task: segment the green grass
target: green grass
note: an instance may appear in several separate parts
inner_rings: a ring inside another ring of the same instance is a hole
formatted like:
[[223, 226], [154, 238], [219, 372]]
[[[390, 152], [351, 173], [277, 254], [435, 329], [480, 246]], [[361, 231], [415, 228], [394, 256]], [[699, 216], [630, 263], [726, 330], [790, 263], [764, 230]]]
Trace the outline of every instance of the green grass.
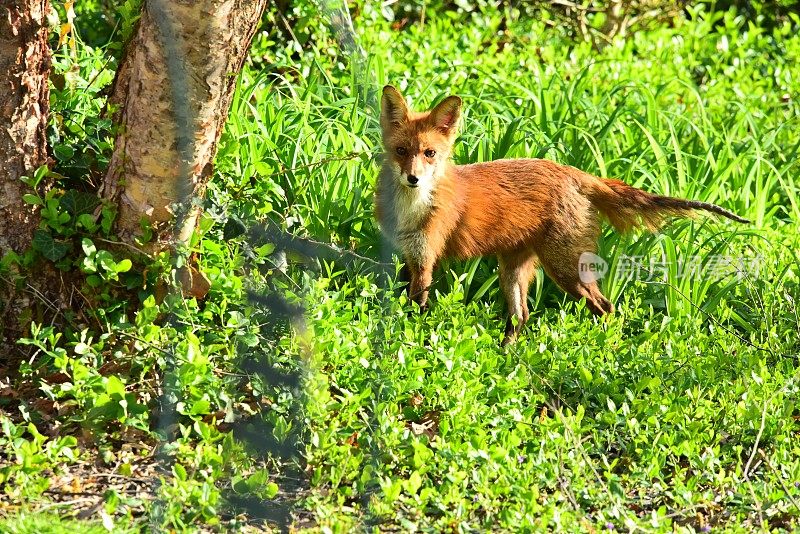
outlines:
[[[499, 35], [500, 15], [489, 12], [464, 21], [443, 16], [396, 31], [371, 5], [363, 5], [355, 24], [364, 59], [356, 61], [337, 50], [329, 30], [304, 28], [316, 38], [284, 47], [264, 36], [255, 40], [251, 63], [242, 74], [220, 148], [196, 247], [213, 288], [206, 301], [155, 301], [143, 290], [137, 314], [110, 304], [99, 310], [97, 328], [35, 331], [27, 342], [40, 351], [19, 379], [66, 408], [57, 413], [60, 438], [45, 438], [53, 414], [24, 397], [12, 418], [5, 417], [0, 443], [16, 461], [0, 468], [6, 498], [41, 507], [54, 475], [95, 459], [109, 472], [136, 476], [141, 463], [122, 447], [134, 432], [146, 458], [166, 432], [155, 423], [164, 390], [176, 407], [175, 442], [158, 449], [167, 460], [151, 504], [115, 493], [105, 508], [120, 525], [239, 529], [258, 514], [236, 518], [240, 499], [251, 498], [268, 509], [291, 505], [296, 527], [345, 533], [353, 529], [540, 531], [548, 530], [743, 531], [800, 528], [800, 337], [798, 260], [800, 212], [797, 154], [800, 143], [798, 20], [766, 31], [728, 12], [705, 14], [646, 31], [597, 51], [534, 19], [511, 18]], [[533, 317], [516, 345], [500, 348], [504, 309], [492, 259], [445, 263], [435, 275], [432, 309], [421, 316], [396, 288], [396, 261], [383, 244], [371, 211], [379, 145], [376, 94], [391, 81], [421, 109], [454, 92], [465, 99], [464, 121], [454, 158], [462, 163], [505, 157], [545, 157], [655, 192], [714, 202], [755, 221], [745, 226], [711, 218], [674, 222], [657, 235], [603, 233], [600, 253], [617, 273], [629, 256], [646, 265], [696, 260], [703, 272], [684, 277], [673, 267], [647, 281], [606, 276], [602, 287], [618, 311], [602, 322], [540, 275], [529, 296]], [[315, 239], [349, 251], [340, 258], [314, 259], [289, 249], [286, 270], [272, 238], [240, 234], [269, 221], [295, 236]], [[103, 162], [108, 147], [79, 151], [87, 129], [62, 129], [56, 154], [68, 180], [77, 180], [88, 158]], [[56, 110], [83, 109], [77, 120], [100, 136], [107, 126], [96, 117], [98, 95], [78, 83], [59, 92]], [[305, 310], [295, 326], [246, 297], [248, 290], [282, 295]], [[759, 269], [741, 277], [734, 267], [714, 264], [718, 256], [754, 261]], [[80, 49], [80, 80], [101, 66], [96, 50]], [[267, 451], [245, 437], [247, 429], [289, 452]]]
[[[5, 519], [0, 519], [0, 531], [10, 534], [69, 534], [78, 531], [88, 534], [103, 534], [109, 532], [108, 528], [99, 522], [89, 521], [76, 521], [64, 520], [55, 514], [33, 513], [22, 512]], [[112, 528], [114, 532], [127, 532], [128, 528], [120, 528], [113, 525], [113, 521], [107, 525]]]

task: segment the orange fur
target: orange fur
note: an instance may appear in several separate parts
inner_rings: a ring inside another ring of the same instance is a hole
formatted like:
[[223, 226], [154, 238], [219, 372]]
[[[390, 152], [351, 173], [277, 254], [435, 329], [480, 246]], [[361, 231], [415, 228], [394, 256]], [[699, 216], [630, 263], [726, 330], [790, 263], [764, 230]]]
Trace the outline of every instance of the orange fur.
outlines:
[[579, 256], [585, 252], [594, 253], [600, 232], [600, 214], [618, 230], [626, 231], [639, 226], [654, 230], [670, 215], [685, 215], [696, 209], [711, 211], [742, 222], [746, 221], [716, 205], [655, 195], [632, 187], [618, 180], [603, 180], [572, 167], [541, 159], [515, 159], [456, 166], [449, 160], [460, 114], [460, 99], [450, 96], [428, 113], [416, 113], [409, 111], [402, 96], [390, 85], [383, 91], [381, 120], [385, 157], [376, 189], [376, 214], [383, 231], [402, 250], [411, 278], [409, 293], [421, 307], [425, 307], [435, 265], [443, 258], [464, 259], [493, 254], [499, 256], [500, 284], [508, 304], [510, 316], [517, 316], [518, 324], [514, 326], [509, 316], [504, 343], [513, 340], [528, 317], [527, 300], [528, 289], [538, 265], [563, 289], [577, 298], [584, 298], [590, 310], [600, 316], [613, 310], [613, 305], [603, 296], [595, 282], [583, 283], [579, 276]]

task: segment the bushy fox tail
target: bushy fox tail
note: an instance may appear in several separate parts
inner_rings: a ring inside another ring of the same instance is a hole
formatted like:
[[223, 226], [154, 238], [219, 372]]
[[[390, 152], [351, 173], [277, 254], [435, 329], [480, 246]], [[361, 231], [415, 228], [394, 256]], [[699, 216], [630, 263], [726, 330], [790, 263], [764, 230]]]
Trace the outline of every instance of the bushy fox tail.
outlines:
[[650, 230], [657, 230], [668, 216], [691, 216], [693, 210], [703, 210], [717, 214], [741, 223], [751, 222], [717, 205], [709, 203], [651, 194], [631, 186], [619, 180], [601, 179], [593, 176], [594, 180], [590, 180], [586, 192], [590, 201], [609, 221], [618, 231], [625, 232], [637, 227], [644, 227]]

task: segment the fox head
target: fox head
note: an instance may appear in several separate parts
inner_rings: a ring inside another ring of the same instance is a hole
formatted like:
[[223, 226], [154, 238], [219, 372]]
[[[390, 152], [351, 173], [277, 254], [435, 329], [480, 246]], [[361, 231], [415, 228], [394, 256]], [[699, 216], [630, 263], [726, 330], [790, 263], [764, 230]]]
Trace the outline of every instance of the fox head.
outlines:
[[381, 104], [381, 117], [382, 137], [385, 151], [386, 163], [394, 169], [393, 175], [400, 186], [418, 190], [420, 194], [428, 194], [435, 188], [436, 182], [443, 176], [456, 137], [458, 124], [461, 112], [461, 99], [455, 95], [446, 98], [430, 111], [419, 113], [410, 111], [402, 95], [392, 86], [388, 85], [383, 88]]

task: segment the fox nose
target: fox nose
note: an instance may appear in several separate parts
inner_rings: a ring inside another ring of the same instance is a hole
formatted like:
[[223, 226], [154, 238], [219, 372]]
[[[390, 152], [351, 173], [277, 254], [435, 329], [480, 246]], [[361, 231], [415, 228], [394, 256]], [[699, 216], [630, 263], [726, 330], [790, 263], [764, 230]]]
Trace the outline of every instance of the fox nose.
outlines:
[[408, 175], [407, 178], [408, 182], [412, 185], [416, 185], [417, 184], [419, 180], [416, 176], [412, 175]]

